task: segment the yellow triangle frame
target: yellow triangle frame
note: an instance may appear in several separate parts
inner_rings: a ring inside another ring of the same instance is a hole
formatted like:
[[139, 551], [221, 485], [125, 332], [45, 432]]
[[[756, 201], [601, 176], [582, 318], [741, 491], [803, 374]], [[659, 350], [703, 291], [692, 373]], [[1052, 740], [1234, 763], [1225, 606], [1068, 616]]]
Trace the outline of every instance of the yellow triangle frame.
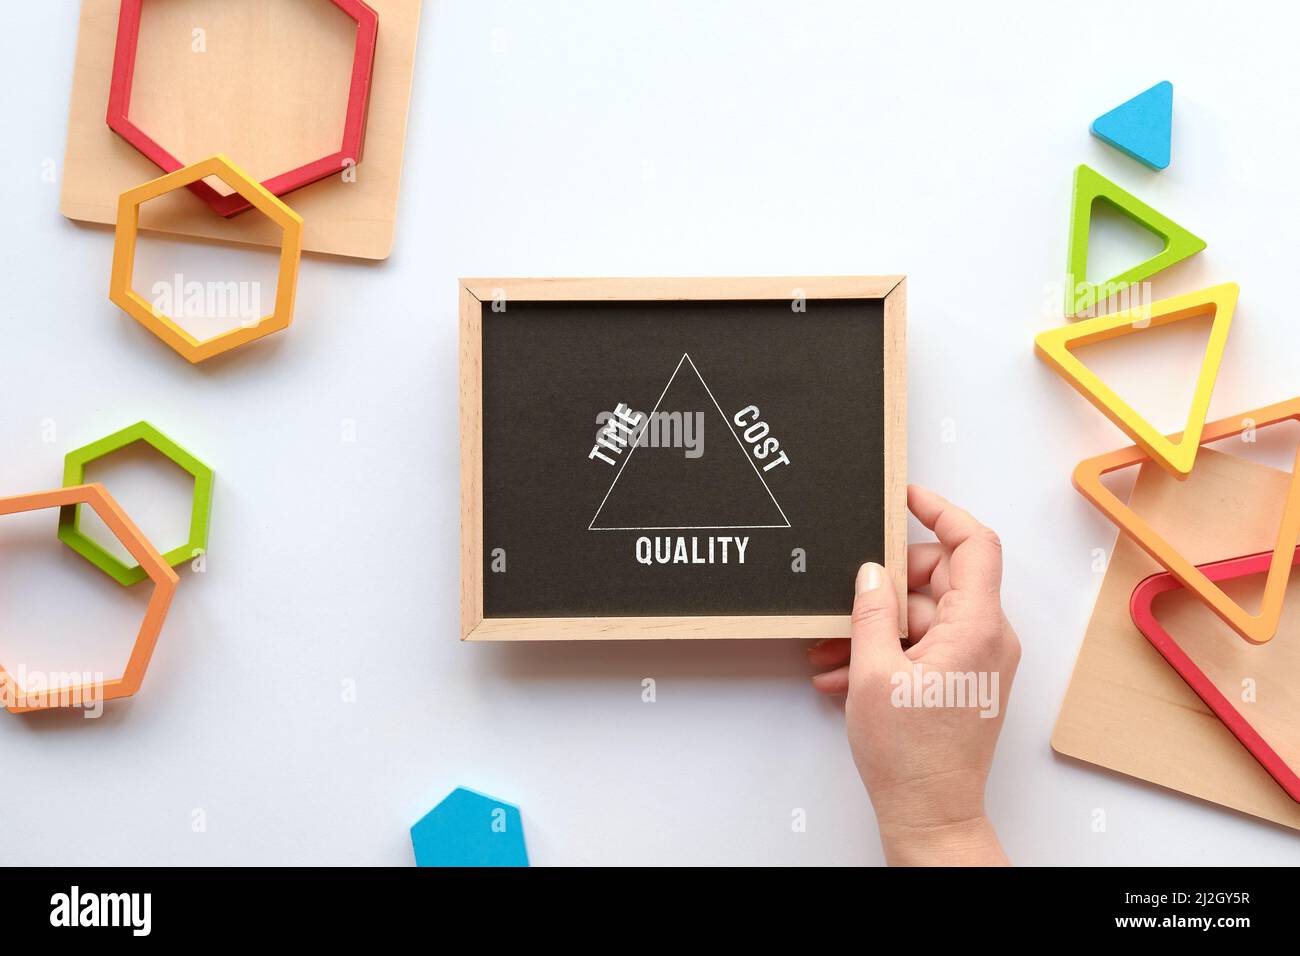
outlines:
[[[1233, 282], [1158, 301], [1151, 305], [1102, 316], [1043, 332], [1035, 338], [1035, 352], [1154, 460], [1180, 480], [1186, 478], [1191, 471], [1199, 447], [1211, 396], [1225, 347], [1239, 290]], [[1209, 313], [1213, 313], [1213, 323], [1184, 431], [1168, 437], [1158, 431], [1081, 362], [1070, 350], [1076, 348]]]

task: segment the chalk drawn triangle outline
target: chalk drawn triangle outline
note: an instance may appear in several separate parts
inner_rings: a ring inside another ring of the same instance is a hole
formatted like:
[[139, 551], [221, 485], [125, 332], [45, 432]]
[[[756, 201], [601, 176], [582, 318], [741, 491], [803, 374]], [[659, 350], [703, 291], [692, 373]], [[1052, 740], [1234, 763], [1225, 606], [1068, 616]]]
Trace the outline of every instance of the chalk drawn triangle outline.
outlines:
[[631, 450], [623, 461], [589, 525], [587, 531], [715, 530], [738, 529], [787, 529], [792, 527], [786, 515], [740, 439], [735, 433], [712, 392], [688, 353], [684, 352], [668, 382], [656, 402], [650, 418], [657, 413], [663, 400], [683, 365], [689, 363], [733, 438], [737, 443], [744, 458], [749, 463], [783, 520], [783, 524], [756, 525], [752, 524], [722, 525], [707, 525], [595, 528], [595, 523], [640, 443], [634, 443]]

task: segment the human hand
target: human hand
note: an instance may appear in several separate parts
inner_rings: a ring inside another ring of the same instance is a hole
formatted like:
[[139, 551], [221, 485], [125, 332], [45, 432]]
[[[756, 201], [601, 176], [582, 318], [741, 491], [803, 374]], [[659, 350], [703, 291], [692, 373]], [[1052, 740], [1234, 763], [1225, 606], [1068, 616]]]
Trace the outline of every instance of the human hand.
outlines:
[[907, 612], [910, 647], [900, 643], [898, 597], [888, 575], [880, 565], [864, 564], [858, 572], [850, 638], [824, 641], [809, 649], [811, 663], [827, 670], [812, 678], [816, 690], [829, 695], [846, 694], [846, 722], [852, 754], [877, 815], [886, 861], [891, 864], [994, 865], [1008, 862], [984, 810], [984, 788], [1020, 655], [1019, 640], [1000, 607], [1002, 556], [999, 538], [969, 515], [930, 491], [912, 485], [908, 490], [908, 508], [939, 540], [909, 546]]

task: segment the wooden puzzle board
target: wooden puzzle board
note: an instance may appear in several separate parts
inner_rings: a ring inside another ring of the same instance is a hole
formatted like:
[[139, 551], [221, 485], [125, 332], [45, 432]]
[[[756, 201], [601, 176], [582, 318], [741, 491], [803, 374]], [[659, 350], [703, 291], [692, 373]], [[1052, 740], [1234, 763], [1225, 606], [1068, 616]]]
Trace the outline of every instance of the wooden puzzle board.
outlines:
[[[187, 164], [221, 151], [260, 180], [335, 149], [342, 130], [355, 23], [326, 0], [277, 0], [273, 3], [220, 0], [151, 0], [144, 8], [131, 116]], [[285, 195], [284, 200], [305, 219], [303, 250], [370, 259], [387, 259], [392, 247], [421, 0], [368, 0], [380, 19], [364, 150], [353, 182], [336, 175]], [[120, 0], [83, 0], [70, 108], [60, 210], [70, 219], [114, 225], [119, 194], [161, 174], [160, 170], [105, 124]], [[152, 201], [141, 210], [142, 229], [263, 245], [278, 245], [278, 228], [253, 211], [226, 221], [185, 190]], [[204, 52], [193, 49], [199, 29]]]
[[[1124, 534], [1118, 537], [1052, 738], [1052, 747], [1058, 752], [1300, 830], [1300, 806], [1288, 796], [1147, 641], [1129, 618], [1129, 599], [1137, 582], [1163, 569]], [[1191, 476], [1181, 483], [1151, 464], [1142, 466], [1130, 500], [1132, 507], [1196, 564], [1272, 549], [1290, 477], [1284, 472], [1203, 447]], [[1293, 576], [1278, 634], [1268, 645], [1249, 646], [1191, 598], [1180, 594], [1156, 601], [1155, 612], [1172, 636], [1286, 760], [1300, 753], [1300, 716], [1294, 704], [1300, 689], [1300, 580]], [[1237, 600], [1258, 603], [1261, 587], [1246, 580], [1227, 588]], [[1241, 674], [1258, 680], [1257, 701], [1241, 704]]]

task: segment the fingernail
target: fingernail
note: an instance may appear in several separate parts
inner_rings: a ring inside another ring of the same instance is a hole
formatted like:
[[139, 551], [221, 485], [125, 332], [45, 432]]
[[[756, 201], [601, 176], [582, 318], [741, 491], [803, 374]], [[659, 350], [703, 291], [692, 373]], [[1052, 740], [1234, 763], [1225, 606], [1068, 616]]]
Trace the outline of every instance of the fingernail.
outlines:
[[856, 593], [865, 593], [873, 591], [880, 587], [883, 581], [883, 569], [880, 565], [868, 562], [861, 566], [856, 579]]

